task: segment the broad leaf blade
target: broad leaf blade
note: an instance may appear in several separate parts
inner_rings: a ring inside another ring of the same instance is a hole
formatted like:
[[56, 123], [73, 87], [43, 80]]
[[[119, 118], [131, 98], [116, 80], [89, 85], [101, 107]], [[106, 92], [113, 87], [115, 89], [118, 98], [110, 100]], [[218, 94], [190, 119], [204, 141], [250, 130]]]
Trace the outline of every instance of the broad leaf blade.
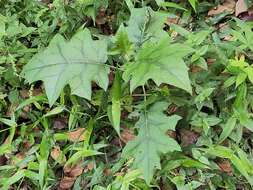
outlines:
[[108, 85], [108, 76], [109, 68], [105, 67], [104, 63], [107, 61], [107, 45], [105, 41], [96, 40], [96, 41], [92, 40], [89, 30], [85, 29], [85, 30], [78, 32], [70, 41], [66, 41], [62, 36], [58, 35], [52, 40], [48, 48], [34, 56], [28, 64], [24, 68], [22, 73], [27, 81], [31, 83], [32, 82], [40, 80], [44, 81], [45, 89], [51, 106], [59, 96], [61, 91], [68, 83], [71, 87], [72, 93], [85, 98], [90, 99], [91, 95], [91, 82], [95, 81], [101, 88], [106, 89]]
[[130, 85], [131, 93], [136, 87], [144, 85], [151, 78], [158, 86], [162, 83], [167, 83], [185, 90], [190, 93], [192, 92], [190, 81], [188, 74], [188, 69], [183, 60], [183, 57], [190, 53], [193, 50], [187, 46], [179, 44], [170, 44], [167, 40], [163, 40], [158, 44], [149, 42], [144, 44], [143, 48], [139, 52], [135, 62], [126, 65], [126, 69], [123, 75], [123, 79], [127, 81], [130, 80]]
[[164, 114], [163, 115], [163, 110], [167, 109], [168, 104], [163, 102], [158, 102], [149, 109], [147, 113], [143, 113], [140, 118], [138, 122], [136, 123], [136, 127], [139, 128], [139, 134], [134, 140], [129, 142], [124, 149], [123, 153], [123, 157], [128, 156], [135, 158], [134, 165], [142, 172], [147, 183], [151, 181], [155, 168], [160, 168], [160, 153], [165, 153], [175, 151], [180, 151], [181, 149], [177, 142], [173, 139], [166, 135], [166, 130], [174, 130], [177, 123], [182, 117], [175, 115], [168, 117]]
[[159, 12], [155, 12], [149, 7], [145, 7], [143, 8], [136, 8], [131, 11], [131, 16], [127, 27], [126, 28], [130, 41], [134, 43], [138, 46], [140, 46], [146, 41], [159, 41], [159, 39], [164, 38], [169, 38], [169, 36], [163, 29], [164, 25], [166, 21], [167, 15]]

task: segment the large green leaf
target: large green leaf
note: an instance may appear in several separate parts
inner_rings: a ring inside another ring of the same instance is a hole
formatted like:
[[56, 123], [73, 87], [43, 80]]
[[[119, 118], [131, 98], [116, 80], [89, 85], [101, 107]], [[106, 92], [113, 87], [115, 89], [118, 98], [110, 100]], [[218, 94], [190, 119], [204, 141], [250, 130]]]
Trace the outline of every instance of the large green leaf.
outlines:
[[165, 23], [167, 18], [167, 15], [163, 13], [158, 12], [154, 12], [150, 7], [146, 7], [142, 8], [136, 8], [131, 11], [131, 15], [130, 19], [126, 28], [127, 33], [130, 40], [132, 42], [139, 46], [141, 46], [144, 42], [148, 40], [153, 41], [159, 41], [161, 37], [162, 38], [166, 37], [168, 38], [169, 36], [163, 29]]
[[34, 56], [27, 65], [26, 64], [23, 70], [23, 74], [26, 80], [31, 83], [32, 82], [40, 80], [44, 81], [46, 92], [51, 106], [59, 96], [61, 91], [65, 85], [69, 84], [71, 88], [72, 93], [85, 98], [90, 99], [91, 95], [91, 82], [95, 81], [101, 88], [106, 89], [108, 85], [108, 76], [109, 68], [105, 67], [105, 63], [107, 60], [107, 42], [100, 40], [92, 40], [89, 30], [85, 29], [77, 33], [70, 41], [66, 41], [61, 35], [56, 35], [50, 44], [48, 48]]
[[171, 44], [165, 39], [158, 43], [148, 42], [144, 44], [142, 48], [139, 52], [137, 56], [135, 62], [130, 63], [126, 65], [124, 74], [123, 75], [123, 79], [127, 81], [130, 80], [130, 88], [132, 92], [136, 87], [144, 85], [148, 79], [152, 79], [157, 85], [164, 83], [170, 84], [183, 89], [192, 94], [192, 90], [188, 74], [188, 69], [182, 58], [192, 51], [192, 49], [182, 44]]
[[174, 151], [180, 151], [181, 149], [177, 142], [173, 139], [166, 135], [166, 130], [174, 130], [177, 123], [182, 117], [175, 115], [168, 117], [162, 112], [167, 108], [168, 104], [164, 102], [158, 102], [151, 107], [147, 112], [142, 114], [140, 118], [136, 124], [136, 127], [139, 128], [139, 134], [134, 140], [129, 142], [124, 149], [123, 153], [123, 157], [132, 157], [135, 159], [134, 163], [135, 167], [139, 169], [142, 172], [147, 183], [150, 183], [155, 168], [160, 169], [160, 160], [159, 153], [166, 153]]

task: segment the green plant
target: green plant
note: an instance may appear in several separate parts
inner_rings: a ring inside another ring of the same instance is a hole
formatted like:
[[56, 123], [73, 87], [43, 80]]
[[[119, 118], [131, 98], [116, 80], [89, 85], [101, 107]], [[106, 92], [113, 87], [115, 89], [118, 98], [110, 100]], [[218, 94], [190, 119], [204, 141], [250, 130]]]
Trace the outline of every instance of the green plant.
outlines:
[[244, 22], [228, 14], [206, 17], [208, 8], [214, 6], [213, 2], [199, 1], [130, 0], [120, 1], [106, 0], [74, 1], [56, 0], [52, 1], [18, 0], [13, 1], [1, 0], [0, 5], [0, 78], [0, 189], [81, 189], [104, 190], [195, 189], [252, 189], [253, 184], [252, 151], [253, 111], [252, 23]]

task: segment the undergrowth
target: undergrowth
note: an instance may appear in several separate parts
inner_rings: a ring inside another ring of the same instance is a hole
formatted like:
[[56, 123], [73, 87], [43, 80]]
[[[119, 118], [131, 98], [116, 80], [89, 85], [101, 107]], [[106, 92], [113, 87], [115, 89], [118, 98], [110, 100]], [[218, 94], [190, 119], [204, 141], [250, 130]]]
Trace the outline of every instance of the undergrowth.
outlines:
[[181, 190], [200, 189], [252, 189], [253, 181], [252, 133], [253, 129], [252, 111], [253, 107], [253, 26], [251, 22], [245, 22], [225, 11], [208, 17], [208, 11], [223, 3], [222, 1], [201, 1], [127, 0], [123, 1], [111, 0], [0, 0], [0, 7], [0, 138], [0, 189], [60, 189], [123, 190], [176, 189]]

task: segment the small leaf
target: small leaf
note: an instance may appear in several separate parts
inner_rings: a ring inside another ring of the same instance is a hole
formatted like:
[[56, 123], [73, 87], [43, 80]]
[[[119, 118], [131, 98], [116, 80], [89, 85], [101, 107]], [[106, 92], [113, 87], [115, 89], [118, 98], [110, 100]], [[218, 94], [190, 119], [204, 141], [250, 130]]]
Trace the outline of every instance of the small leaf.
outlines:
[[247, 74], [243, 72], [241, 72], [236, 78], [236, 87], [237, 87], [245, 81], [247, 77]]
[[131, 42], [129, 40], [128, 35], [126, 31], [123, 26], [124, 25], [121, 25], [117, 32], [115, 37], [112, 39], [115, 41], [112, 50], [110, 52], [111, 55], [115, 55], [119, 54], [124, 56], [127, 60], [132, 52], [133, 46]]
[[155, 12], [149, 7], [145, 7], [141, 8], [135, 8], [131, 10], [131, 14], [130, 19], [126, 28], [126, 30], [128, 34], [129, 40], [138, 46], [141, 46], [144, 42], [149, 41], [155, 42], [162, 38], [169, 38], [169, 36], [163, 29], [164, 25], [166, 21], [167, 15], [159, 12]]
[[219, 142], [221, 143], [222, 142], [230, 135], [234, 128], [235, 128], [237, 119], [234, 117], [230, 117], [223, 128], [223, 130], [219, 138]]
[[79, 161], [84, 158], [91, 156], [102, 154], [102, 153], [99, 152], [94, 150], [84, 150], [86, 149], [78, 151], [71, 156], [67, 161], [65, 165], [67, 166], [73, 164], [77, 163]]
[[247, 74], [249, 80], [253, 85], [253, 69], [250, 65], [250, 67], [248, 67], [244, 70]]
[[115, 75], [114, 84], [113, 82], [111, 97], [112, 95], [112, 109], [111, 107], [112, 115], [112, 121], [114, 129], [116, 130], [119, 135], [120, 133], [120, 126], [121, 108], [121, 79], [118, 72]]
[[159, 4], [161, 5], [159, 6], [163, 7], [167, 7], [174, 8], [186, 11], [188, 10], [176, 3], [170, 2], [163, 2]]
[[1, 118], [0, 117], [0, 122], [5, 124], [6, 125], [10, 127], [14, 127], [18, 125], [17, 124], [15, 121], [9, 119]]
[[57, 107], [56, 107], [50, 111], [48, 112], [46, 112], [48, 113], [44, 115], [44, 117], [48, 117], [54, 115], [56, 115], [60, 113], [65, 110], [65, 107], [63, 106], [59, 106]]
[[224, 87], [225, 88], [227, 88], [234, 84], [236, 80], [236, 77], [234, 76], [230, 77], [224, 82], [223, 88]]
[[196, 3], [199, 1], [197, 0], [188, 0], [195, 12], [196, 12]]

